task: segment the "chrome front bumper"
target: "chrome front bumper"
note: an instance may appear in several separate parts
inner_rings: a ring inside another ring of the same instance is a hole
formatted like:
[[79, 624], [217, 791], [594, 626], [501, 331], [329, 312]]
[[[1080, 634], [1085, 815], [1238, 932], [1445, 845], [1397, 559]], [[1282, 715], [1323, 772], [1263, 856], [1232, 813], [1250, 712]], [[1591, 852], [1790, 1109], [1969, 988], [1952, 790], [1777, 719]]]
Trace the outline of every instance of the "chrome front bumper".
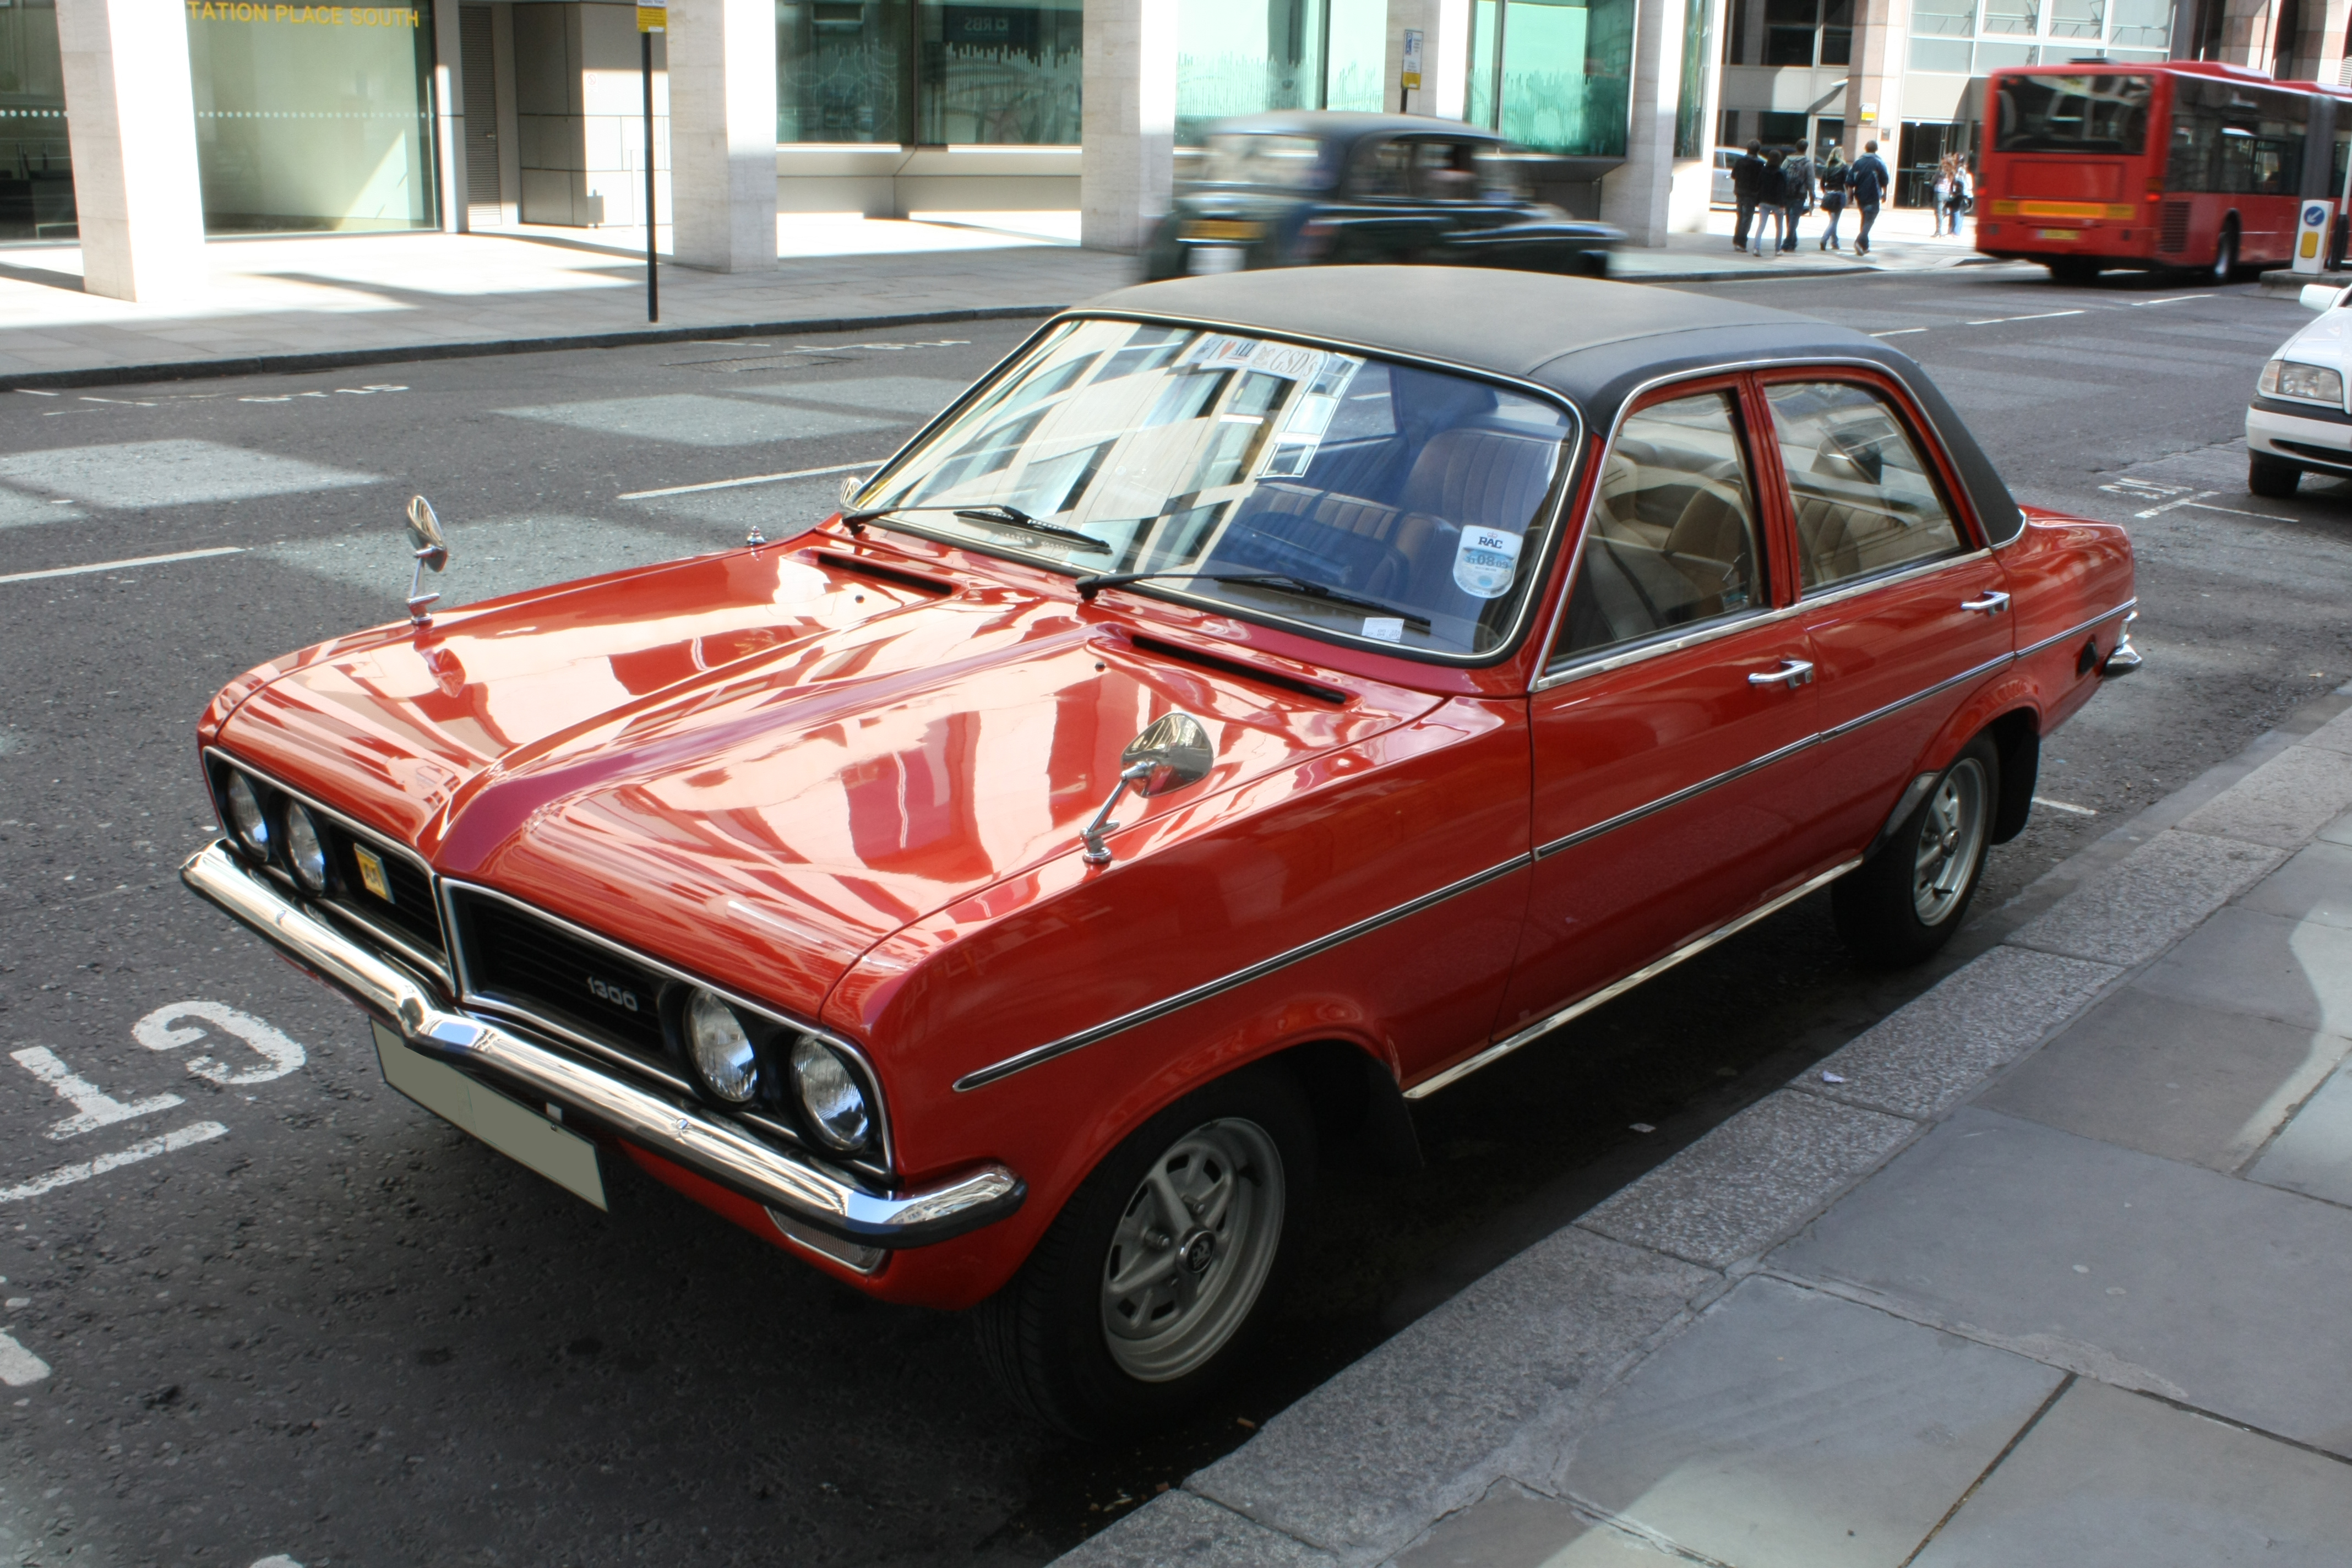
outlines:
[[986, 1226], [1014, 1212], [1025, 1195], [1025, 1186], [1003, 1165], [985, 1165], [941, 1186], [901, 1194], [876, 1194], [805, 1154], [770, 1147], [692, 1104], [649, 1090], [480, 1018], [443, 1009], [425, 986], [404, 969], [312, 916], [248, 869], [223, 842], [196, 853], [183, 868], [182, 879], [193, 890], [226, 910], [300, 964], [397, 1028], [410, 1046], [533, 1103], [549, 1102], [583, 1120], [821, 1232], [866, 1247], [894, 1249], [930, 1244]]

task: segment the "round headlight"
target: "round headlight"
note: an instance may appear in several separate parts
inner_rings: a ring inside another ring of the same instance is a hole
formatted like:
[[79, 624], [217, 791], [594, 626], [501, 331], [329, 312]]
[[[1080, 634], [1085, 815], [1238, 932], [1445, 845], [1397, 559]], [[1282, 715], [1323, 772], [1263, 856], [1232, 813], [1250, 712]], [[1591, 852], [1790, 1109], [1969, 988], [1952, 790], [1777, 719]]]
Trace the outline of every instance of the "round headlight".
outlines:
[[821, 1139], [836, 1150], [847, 1153], [862, 1147], [870, 1137], [871, 1122], [864, 1093], [852, 1071], [834, 1051], [814, 1037], [803, 1037], [793, 1047], [790, 1060], [794, 1089], [809, 1124]]
[[271, 847], [271, 828], [257, 790], [249, 779], [242, 773], [231, 773], [226, 792], [226, 805], [231, 826], [236, 835], [249, 850], [257, 856], [268, 857]]
[[707, 991], [696, 991], [688, 1005], [685, 1022], [688, 1053], [699, 1079], [713, 1095], [732, 1104], [750, 1102], [758, 1088], [758, 1065], [752, 1046], [738, 1017], [725, 1001]]
[[307, 890], [316, 895], [326, 892], [329, 882], [328, 855], [323, 839], [309, 810], [298, 804], [288, 806], [285, 837], [288, 858], [298, 881]]

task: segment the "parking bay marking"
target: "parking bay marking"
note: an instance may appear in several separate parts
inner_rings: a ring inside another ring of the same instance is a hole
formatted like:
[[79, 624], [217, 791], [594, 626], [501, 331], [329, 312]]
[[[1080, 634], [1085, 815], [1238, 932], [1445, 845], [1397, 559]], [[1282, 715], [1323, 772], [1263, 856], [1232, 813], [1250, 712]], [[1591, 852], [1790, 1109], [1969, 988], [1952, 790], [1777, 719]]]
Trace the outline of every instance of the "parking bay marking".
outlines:
[[79, 1163], [61, 1167], [0, 1191], [0, 1205], [28, 1199], [110, 1173], [115, 1170], [227, 1135], [228, 1129], [221, 1123], [205, 1121]]
[[244, 547], [215, 547], [201, 550], [104, 562], [78, 566], [49, 569], [0, 575], [0, 584], [60, 577], [230, 555], [246, 552]]
[[0, 1332], [0, 1383], [11, 1387], [24, 1387], [47, 1378], [51, 1372], [50, 1367], [5, 1332]]

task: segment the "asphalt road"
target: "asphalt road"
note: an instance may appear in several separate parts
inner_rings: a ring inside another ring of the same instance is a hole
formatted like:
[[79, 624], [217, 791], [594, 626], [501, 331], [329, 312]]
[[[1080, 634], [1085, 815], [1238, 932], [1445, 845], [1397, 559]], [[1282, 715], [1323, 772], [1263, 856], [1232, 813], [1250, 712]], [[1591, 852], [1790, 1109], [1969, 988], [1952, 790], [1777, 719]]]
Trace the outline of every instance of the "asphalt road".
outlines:
[[[344, 374], [0, 397], [0, 1563], [1038, 1563], [1217, 1453], [1389, 1331], [1893, 1009], [1952, 965], [1889, 977], [1851, 965], [1813, 900], [1428, 1103], [1422, 1127], [1432, 1169], [1410, 1180], [1341, 1168], [1324, 1182], [1317, 1238], [1265, 1375], [1191, 1428], [1133, 1448], [1080, 1449], [1027, 1426], [997, 1403], [956, 1319], [870, 1303], [698, 1210], [631, 1186], [604, 1217], [442, 1125], [383, 1086], [358, 1016], [180, 890], [172, 871], [212, 830], [190, 743], [194, 716], [228, 677], [287, 648], [396, 614], [407, 574], [396, 522], [411, 489], [430, 494], [453, 534], [448, 602], [732, 542], [754, 521], [775, 538], [828, 510], [836, 477], [679, 489], [873, 460], [1024, 332], [1005, 323], [829, 338], [439, 362]], [[2004, 849], [1952, 963], [1992, 940], [2003, 901], [2065, 857], [2351, 672], [2352, 489], [2312, 484], [2289, 503], [2249, 499], [2237, 439], [2245, 394], [2267, 352], [2305, 317], [2255, 292], [2125, 281], [2067, 289], [2004, 268], [1921, 277], [1735, 286], [1751, 296], [1883, 333], [1932, 367], [2026, 500], [2130, 524], [2141, 556], [2143, 673], [2102, 695], [2049, 749], [2035, 825]], [[162, 554], [190, 558], [68, 576], [12, 575]]]

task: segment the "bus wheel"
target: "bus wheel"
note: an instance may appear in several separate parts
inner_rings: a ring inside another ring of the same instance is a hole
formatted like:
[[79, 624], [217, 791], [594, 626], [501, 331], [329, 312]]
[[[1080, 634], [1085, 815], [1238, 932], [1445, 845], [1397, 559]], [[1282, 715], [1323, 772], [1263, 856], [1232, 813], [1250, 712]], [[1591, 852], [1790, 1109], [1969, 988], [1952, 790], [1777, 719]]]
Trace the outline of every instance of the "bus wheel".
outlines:
[[2071, 285], [2083, 285], [2094, 282], [2101, 271], [2100, 265], [2095, 258], [2079, 257], [2063, 257], [2051, 259], [2046, 263], [2054, 282]]
[[2218, 245], [2216, 258], [2209, 271], [2208, 279], [2215, 285], [2225, 285], [2231, 281], [2237, 265], [2239, 242], [2238, 233], [2234, 224], [2225, 224]]
[[2256, 496], [2273, 499], [2283, 499], [2293, 496], [2297, 489], [2302, 471], [2298, 465], [2265, 453], [2249, 452], [2248, 489]]

